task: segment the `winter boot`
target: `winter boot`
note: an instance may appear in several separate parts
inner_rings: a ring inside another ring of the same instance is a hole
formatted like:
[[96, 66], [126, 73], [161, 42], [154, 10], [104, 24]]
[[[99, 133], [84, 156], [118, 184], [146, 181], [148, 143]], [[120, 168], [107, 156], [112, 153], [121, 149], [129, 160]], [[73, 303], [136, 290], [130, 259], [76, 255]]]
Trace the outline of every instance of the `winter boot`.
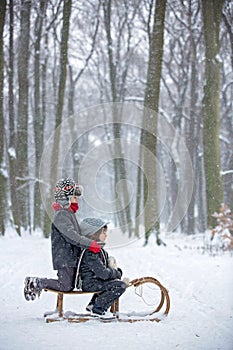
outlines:
[[99, 294], [94, 294], [91, 299], [87, 306], [86, 307], [86, 311], [87, 311], [91, 312], [93, 308], [93, 306], [98, 295]]
[[39, 278], [35, 277], [27, 277], [25, 278], [24, 287], [24, 296], [27, 301], [31, 300], [35, 300], [38, 295], [38, 297], [39, 299], [42, 289], [41, 283]]
[[92, 314], [93, 316], [97, 316], [101, 319], [110, 320], [116, 319], [116, 315], [108, 311], [107, 311], [103, 308], [99, 306], [98, 306], [95, 304], [92, 309]]

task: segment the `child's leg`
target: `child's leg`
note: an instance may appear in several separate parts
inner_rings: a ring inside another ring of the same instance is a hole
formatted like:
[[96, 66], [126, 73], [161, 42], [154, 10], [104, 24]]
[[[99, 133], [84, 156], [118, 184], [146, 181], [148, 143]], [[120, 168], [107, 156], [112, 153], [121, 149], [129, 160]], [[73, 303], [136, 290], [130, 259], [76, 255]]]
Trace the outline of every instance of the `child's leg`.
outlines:
[[65, 292], [73, 290], [74, 288], [76, 273], [77, 268], [66, 268], [66, 267], [58, 270], [57, 277], [58, 275], [58, 279], [52, 279], [42, 278], [40, 279], [41, 285], [43, 289], [51, 289]]
[[101, 293], [96, 297], [94, 307], [93, 306], [93, 311], [95, 311], [95, 307], [100, 308], [101, 308], [106, 311], [113, 303], [116, 300], [124, 293], [126, 289], [126, 285], [123, 281], [117, 280], [113, 280], [104, 283]]
[[86, 307], [87, 312], [88, 311], [92, 311], [93, 307], [94, 304], [98, 295], [97, 293], [94, 293], [91, 299]]

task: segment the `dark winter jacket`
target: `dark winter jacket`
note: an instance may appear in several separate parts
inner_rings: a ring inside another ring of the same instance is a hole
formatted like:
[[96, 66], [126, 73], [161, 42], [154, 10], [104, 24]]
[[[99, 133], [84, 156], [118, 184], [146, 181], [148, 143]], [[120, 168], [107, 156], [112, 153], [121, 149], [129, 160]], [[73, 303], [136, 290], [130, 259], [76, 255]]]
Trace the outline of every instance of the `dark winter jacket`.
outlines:
[[121, 272], [117, 269], [113, 269], [108, 267], [108, 255], [106, 251], [102, 248], [100, 252], [96, 254], [89, 250], [85, 250], [81, 263], [80, 268], [80, 275], [82, 282], [82, 291], [95, 291], [100, 290], [102, 285], [104, 281], [116, 279], [121, 279]]
[[60, 209], [55, 212], [54, 219], [52, 225], [51, 239], [52, 247], [52, 251], [53, 269], [57, 270], [64, 267], [77, 267], [77, 262], [81, 248], [87, 248], [91, 245], [91, 240], [81, 235], [80, 228], [77, 220], [75, 214], [66, 209]]

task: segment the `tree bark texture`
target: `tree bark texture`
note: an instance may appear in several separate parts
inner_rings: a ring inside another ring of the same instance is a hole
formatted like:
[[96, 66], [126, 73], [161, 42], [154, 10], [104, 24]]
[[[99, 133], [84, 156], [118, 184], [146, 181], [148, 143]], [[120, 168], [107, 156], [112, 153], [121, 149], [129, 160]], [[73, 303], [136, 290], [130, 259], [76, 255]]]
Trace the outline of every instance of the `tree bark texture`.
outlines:
[[220, 63], [218, 59], [219, 49], [219, 34], [221, 17], [224, 0], [214, 0], [208, 1], [202, 0], [202, 10], [204, 30], [205, 46], [205, 79], [203, 103], [202, 114], [203, 114], [204, 148], [204, 157], [206, 184], [207, 211], [208, 221], [208, 226], [214, 225], [216, 221], [212, 216], [213, 213], [218, 210], [221, 205], [223, 198], [223, 192], [222, 181], [220, 173], [221, 169], [220, 156], [219, 131], [220, 116], [219, 112], [220, 80]]
[[[120, 73], [117, 69], [117, 66], [114, 60], [113, 44], [111, 30], [111, 22], [112, 0], [105, 0], [103, 3], [104, 18], [104, 22], [107, 40], [108, 63], [109, 69], [109, 74], [111, 93], [111, 98], [113, 102], [118, 102], [125, 97], [123, 94], [125, 81], [124, 74], [127, 75], [127, 66], [121, 77], [122, 81], [121, 87], [119, 89], [119, 83], [117, 86], [117, 76], [120, 81]], [[119, 123], [120, 117], [115, 114], [119, 113], [113, 104], [112, 112], [113, 116], [113, 122], [116, 121], [113, 125], [113, 130], [114, 140], [118, 140], [120, 142], [115, 142], [115, 149], [113, 150], [114, 178], [114, 183], [115, 189], [118, 182], [127, 178], [127, 174], [125, 161], [121, 141], [121, 124]], [[119, 195], [119, 199], [120, 207], [116, 207], [116, 210], [118, 221], [123, 232], [128, 231], [130, 236], [132, 229], [131, 207], [127, 204], [129, 201], [129, 193], [128, 186], [124, 180], [123, 188]], [[117, 51], [116, 56], [119, 54]], [[118, 42], [121, 40], [118, 38]]]
[[28, 200], [28, 113], [29, 105], [28, 107], [29, 84], [28, 72], [30, 51], [29, 52], [30, 30], [30, 23], [31, 1], [25, 0], [21, 0], [20, 23], [19, 53], [18, 58], [18, 83], [19, 87], [18, 94], [18, 117], [17, 148], [17, 193], [20, 212], [20, 219], [22, 227], [26, 228], [28, 224], [29, 211]]
[[5, 22], [6, 8], [6, 0], [2, 0], [0, 4], [0, 126], [1, 124], [0, 131], [0, 188], [1, 186], [0, 195], [0, 209], [1, 207], [0, 216], [0, 235], [4, 235], [5, 231], [5, 224], [6, 202], [6, 187], [7, 183], [6, 178], [4, 171], [4, 142], [5, 138], [4, 131], [4, 126], [3, 103], [3, 97], [4, 75], [4, 64], [3, 41], [3, 35]]
[[47, 0], [41, 0], [39, 6], [37, 17], [35, 23], [34, 34], [35, 32], [34, 61], [34, 131], [36, 164], [35, 165], [35, 178], [34, 201], [34, 229], [40, 227], [42, 215], [42, 206], [40, 193], [39, 188], [39, 170], [41, 155], [42, 155], [44, 135], [44, 128], [45, 116], [42, 112], [42, 101], [41, 90], [42, 92], [41, 83], [41, 72], [42, 68], [40, 60], [41, 54], [41, 41], [43, 21], [46, 13]]
[[[147, 81], [144, 99], [144, 106], [150, 109], [145, 109], [143, 118], [141, 143], [145, 146], [147, 151], [143, 155], [143, 168], [146, 175], [147, 173], [147, 180], [144, 175], [143, 181], [144, 195], [144, 208], [149, 199], [149, 210], [145, 210], [144, 218], [145, 234], [145, 239], [147, 243], [150, 234], [153, 230], [157, 232], [157, 243], [159, 243], [159, 229], [158, 208], [157, 185], [156, 156], [156, 146], [157, 124], [158, 122], [157, 115], [159, 108], [160, 84], [162, 67], [164, 32], [164, 22], [166, 7], [166, 0], [157, 0], [155, 5], [153, 29], [150, 37], [149, 56], [149, 60], [147, 74]], [[151, 133], [145, 132], [145, 128], [151, 130]], [[150, 152], [153, 156], [153, 161], [151, 161]], [[152, 184], [148, 189], [148, 183]], [[152, 110], [152, 115], [150, 112]]]
[[9, 147], [8, 151], [9, 167], [9, 181], [11, 201], [11, 205], [13, 221], [15, 229], [19, 235], [21, 234], [20, 229], [20, 220], [18, 200], [17, 191], [16, 193], [17, 185], [17, 179], [16, 181], [17, 173], [16, 145], [17, 133], [15, 118], [15, 100], [14, 91], [15, 87], [14, 80], [15, 69], [14, 62], [14, 0], [10, 0], [9, 5], [9, 73], [8, 71], [9, 81], [8, 85], [9, 87], [9, 95], [8, 99], [9, 113]]
[[[60, 142], [61, 130], [60, 126], [62, 122], [63, 109], [66, 84], [67, 71], [68, 55], [68, 42], [69, 38], [70, 18], [71, 14], [72, 0], [64, 0], [63, 15], [63, 23], [61, 39], [60, 52], [60, 72], [59, 76], [58, 97], [56, 116], [56, 120], [54, 136], [54, 141], [52, 155], [50, 173], [51, 174], [50, 179], [50, 191], [58, 179], [59, 169], [59, 150]], [[50, 213], [50, 215], [45, 214], [44, 231], [45, 236], [49, 235], [50, 231], [50, 225], [51, 223], [49, 218], [52, 214], [51, 209], [52, 194], [50, 194], [46, 204], [47, 213]]]

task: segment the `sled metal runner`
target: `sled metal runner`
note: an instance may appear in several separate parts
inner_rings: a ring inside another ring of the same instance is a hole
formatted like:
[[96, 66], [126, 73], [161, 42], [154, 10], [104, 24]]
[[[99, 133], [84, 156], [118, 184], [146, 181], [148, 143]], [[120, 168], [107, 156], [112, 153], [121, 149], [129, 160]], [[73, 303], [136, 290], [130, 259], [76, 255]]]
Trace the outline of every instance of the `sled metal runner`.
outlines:
[[[158, 304], [152, 306], [153, 310], [147, 313], [146, 315], [140, 316], [135, 313], [133, 316], [129, 314], [124, 314], [119, 311], [119, 300], [117, 300], [113, 303], [111, 307], [110, 312], [116, 315], [116, 319], [108, 318], [95, 317], [90, 314], [84, 313], [64, 313], [63, 308], [63, 303], [64, 295], [87, 294], [93, 294], [93, 292], [74, 291], [68, 292], [62, 292], [49, 289], [45, 289], [45, 291], [55, 293], [57, 294], [57, 303], [55, 311], [45, 313], [44, 316], [47, 323], [67, 320], [68, 322], [79, 323], [90, 321], [98, 321], [106, 323], [111, 322], [127, 322], [132, 323], [142, 321], [149, 321], [160, 322], [164, 317], [168, 315], [170, 308], [170, 299], [168, 291], [158, 280], [152, 277], [142, 277], [133, 280], [127, 285], [127, 289], [132, 288], [137, 288], [142, 286], [153, 285], [157, 286], [160, 293], [160, 299]], [[135, 305], [135, 309], [137, 309], [137, 305]]]

